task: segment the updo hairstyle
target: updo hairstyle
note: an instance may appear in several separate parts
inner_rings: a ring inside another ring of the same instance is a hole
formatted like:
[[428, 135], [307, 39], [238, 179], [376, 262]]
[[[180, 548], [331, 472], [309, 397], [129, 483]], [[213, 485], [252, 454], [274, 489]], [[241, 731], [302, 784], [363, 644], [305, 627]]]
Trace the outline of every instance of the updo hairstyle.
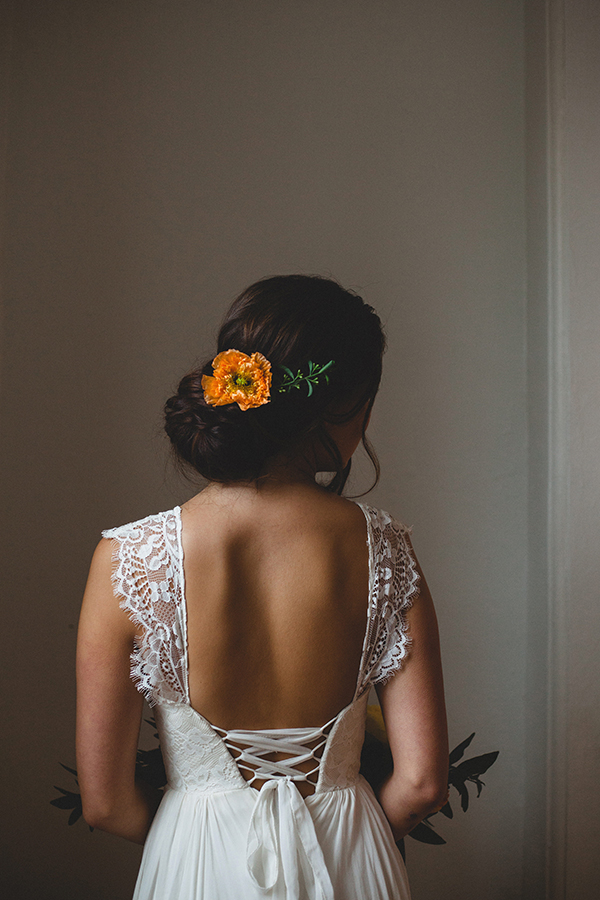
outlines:
[[[379, 477], [378, 461], [364, 433], [380, 381], [385, 340], [378, 315], [359, 296], [342, 288], [336, 281], [316, 276], [292, 275], [266, 278], [250, 286], [234, 301], [220, 329], [217, 353], [233, 348], [249, 355], [260, 351], [272, 364], [271, 402], [243, 411], [235, 404], [211, 406], [205, 402], [201, 376], [213, 374], [212, 358], [185, 376], [165, 406], [165, 428], [178, 458], [209, 481], [224, 483], [255, 481], [262, 475], [269, 458], [294, 449], [308, 434], [320, 441], [332, 460], [328, 470], [336, 473], [327, 487], [340, 494], [350, 471], [350, 462], [345, 468], [338, 449], [324, 425], [349, 421], [366, 405], [362, 441]], [[328, 371], [329, 384], [322, 377], [309, 397], [306, 384], [282, 394], [278, 389], [283, 376], [282, 366], [307, 373], [309, 360], [322, 366], [334, 359], [335, 365]]]

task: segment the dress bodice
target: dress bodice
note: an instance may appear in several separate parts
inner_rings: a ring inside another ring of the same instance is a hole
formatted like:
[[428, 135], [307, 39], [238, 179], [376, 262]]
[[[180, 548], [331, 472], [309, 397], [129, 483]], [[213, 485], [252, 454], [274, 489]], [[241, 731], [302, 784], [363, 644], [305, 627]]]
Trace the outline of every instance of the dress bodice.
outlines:
[[[219, 729], [190, 706], [187, 649], [187, 620], [181, 534], [181, 512], [179, 507], [103, 533], [114, 542], [113, 586], [120, 603], [141, 630], [132, 654], [131, 676], [154, 709], [170, 788], [178, 790], [211, 791], [251, 787], [239, 770], [253, 768], [260, 779], [286, 778], [293, 781], [312, 780], [317, 792], [348, 786], [358, 777], [369, 686], [386, 681], [400, 666], [409, 645], [405, 614], [418, 590], [418, 574], [407, 536], [408, 530], [383, 511], [359, 504], [366, 518], [369, 555], [369, 590], [367, 622], [354, 700], [331, 721], [319, 727], [238, 732]], [[291, 763], [313, 759], [312, 778]], [[286, 757], [279, 766], [268, 758], [275, 753]], [[241, 755], [231, 752], [233, 747], [242, 747]]]
[[[252, 789], [252, 783], [242, 776], [237, 762], [228, 749], [224, 739], [208, 721], [187, 704], [166, 701], [155, 706], [155, 717], [161, 740], [161, 746], [169, 787], [179, 791], [196, 791], [208, 793], [240, 789]], [[361, 748], [364, 738], [366, 707], [368, 693], [364, 693], [361, 697], [342, 710], [329, 725], [325, 735], [322, 755], [317, 759], [318, 777], [315, 792], [345, 788], [355, 783], [359, 773]], [[303, 751], [302, 734], [293, 735], [293, 732], [306, 732], [311, 736], [322, 729], [279, 729], [280, 737], [266, 741], [282, 754], [291, 748]], [[262, 781], [278, 777], [297, 781], [302, 779], [302, 773], [271, 771], [279, 766], [265, 761]], [[248, 733], [248, 738], [259, 745], [261, 736], [268, 735], [268, 731]], [[287, 758], [280, 764], [280, 768], [294, 770]]]

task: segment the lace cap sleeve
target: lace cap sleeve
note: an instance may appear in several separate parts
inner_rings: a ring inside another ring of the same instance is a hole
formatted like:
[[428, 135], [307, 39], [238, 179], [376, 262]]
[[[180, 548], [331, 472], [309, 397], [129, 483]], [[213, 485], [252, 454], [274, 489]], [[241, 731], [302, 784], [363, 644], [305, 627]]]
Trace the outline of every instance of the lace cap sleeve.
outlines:
[[410, 642], [405, 614], [419, 592], [419, 575], [409, 539], [410, 529], [398, 522], [386, 512], [363, 506], [368, 525], [370, 553], [370, 590], [369, 617], [362, 658], [359, 694], [371, 685], [385, 682], [400, 668], [407, 653]]
[[179, 509], [174, 509], [116, 528], [103, 531], [102, 536], [114, 542], [112, 579], [113, 589], [121, 607], [139, 628], [131, 658], [131, 675], [138, 688], [152, 706], [162, 699], [178, 701], [187, 698], [186, 626], [183, 605], [183, 576], [181, 552]]

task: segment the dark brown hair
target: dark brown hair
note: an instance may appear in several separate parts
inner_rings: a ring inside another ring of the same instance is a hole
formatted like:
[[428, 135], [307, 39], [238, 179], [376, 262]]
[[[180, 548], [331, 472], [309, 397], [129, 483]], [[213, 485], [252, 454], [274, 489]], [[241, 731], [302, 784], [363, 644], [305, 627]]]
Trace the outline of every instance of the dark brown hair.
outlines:
[[[236, 404], [216, 407], [206, 404], [201, 384], [202, 374], [212, 375], [212, 359], [185, 376], [165, 406], [165, 428], [178, 458], [211, 482], [249, 482], [261, 477], [268, 459], [297, 445], [304, 437], [312, 433], [328, 451], [335, 474], [328, 488], [340, 494], [350, 471], [350, 463], [344, 468], [339, 451], [324, 425], [349, 421], [366, 405], [362, 440], [379, 478], [379, 463], [364, 433], [380, 381], [385, 340], [378, 315], [358, 295], [341, 287], [336, 281], [317, 276], [291, 275], [267, 278], [250, 286], [234, 301], [220, 329], [217, 352], [233, 349], [249, 354], [260, 351], [272, 364], [273, 380], [270, 403], [243, 412]], [[306, 372], [309, 361], [323, 365], [334, 359], [328, 383], [322, 378], [310, 397], [305, 387], [282, 394], [276, 389], [283, 376], [282, 367]]]

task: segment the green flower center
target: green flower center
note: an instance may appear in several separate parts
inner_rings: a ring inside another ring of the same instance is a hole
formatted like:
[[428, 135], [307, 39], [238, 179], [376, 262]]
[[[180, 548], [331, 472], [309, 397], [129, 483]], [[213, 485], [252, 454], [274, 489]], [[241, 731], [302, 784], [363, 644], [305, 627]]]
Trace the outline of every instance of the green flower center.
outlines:
[[242, 373], [238, 373], [233, 376], [233, 382], [236, 387], [242, 387], [240, 388], [250, 387], [252, 384], [252, 378], [249, 376]]

